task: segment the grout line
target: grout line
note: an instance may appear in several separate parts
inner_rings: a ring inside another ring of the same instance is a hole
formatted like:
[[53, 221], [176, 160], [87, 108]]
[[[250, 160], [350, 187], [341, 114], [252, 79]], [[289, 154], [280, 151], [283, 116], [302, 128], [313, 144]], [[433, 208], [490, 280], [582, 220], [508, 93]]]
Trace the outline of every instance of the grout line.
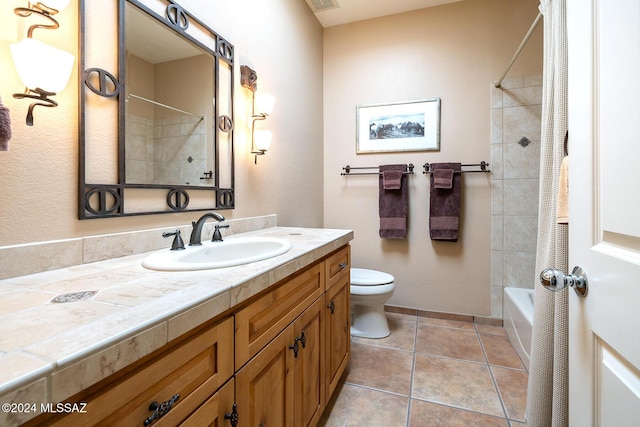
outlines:
[[344, 381], [343, 383], [352, 387], [364, 389], [373, 391], [385, 394], [388, 394], [399, 397], [406, 398], [410, 399], [410, 396], [400, 393], [388, 390], [373, 387], [355, 383]]
[[486, 362], [480, 361], [471, 360], [467, 359], [463, 359], [455, 357], [435, 354], [429, 353], [423, 353], [417, 352], [414, 354], [433, 358], [446, 359], [458, 362], [466, 363], [471, 364], [480, 365], [482, 366], [487, 365]]
[[413, 352], [411, 372], [410, 378], [409, 389], [409, 397], [407, 409], [406, 423], [406, 427], [410, 427], [411, 421], [411, 412], [413, 397], [413, 385], [415, 372], [416, 356], [417, 352], [416, 352], [418, 332], [420, 323], [418, 318], [416, 315], [416, 321], [414, 325]]
[[494, 418], [501, 420], [510, 421], [506, 417], [502, 417], [498, 415], [495, 415], [480, 411], [461, 406], [457, 406], [452, 404], [436, 402], [421, 398], [415, 398], [415, 400], [432, 404], [439, 406], [450, 408], [466, 412]]
[[474, 324], [474, 328], [476, 331], [477, 337], [480, 343], [481, 348], [486, 362], [486, 365], [488, 369], [501, 406], [503, 410], [505, 420], [506, 420], [509, 426], [511, 426], [511, 422], [510, 422], [506, 408], [499, 388], [487, 356], [483, 341], [482, 340], [481, 335], [477, 329]]
[[370, 342], [365, 342], [354, 340], [352, 338], [352, 343], [354, 344], [370, 346], [371, 347], [387, 349], [393, 350], [406, 353], [414, 353], [416, 352], [411, 350], [405, 349], [392, 347], [383, 345], [384, 344], [378, 344]]

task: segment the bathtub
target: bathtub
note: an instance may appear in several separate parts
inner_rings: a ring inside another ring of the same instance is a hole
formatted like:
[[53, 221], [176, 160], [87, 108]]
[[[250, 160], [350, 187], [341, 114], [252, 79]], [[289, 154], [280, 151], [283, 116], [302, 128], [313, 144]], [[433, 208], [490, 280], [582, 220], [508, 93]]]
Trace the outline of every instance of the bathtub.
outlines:
[[532, 332], [534, 305], [534, 293], [533, 289], [528, 289], [512, 287], [506, 287], [504, 290], [504, 297], [503, 301], [504, 311], [504, 327], [509, 338], [513, 346], [525, 365], [527, 370], [529, 370], [532, 336]]

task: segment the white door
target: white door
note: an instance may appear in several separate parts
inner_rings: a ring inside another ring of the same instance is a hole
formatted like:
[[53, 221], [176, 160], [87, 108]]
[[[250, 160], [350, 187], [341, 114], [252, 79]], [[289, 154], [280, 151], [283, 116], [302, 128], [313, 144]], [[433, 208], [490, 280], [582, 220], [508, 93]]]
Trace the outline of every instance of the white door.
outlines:
[[579, 265], [587, 271], [589, 283], [588, 295], [582, 299], [570, 290], [570, 350], [569, 363], [570, 425], [577, 427], [593, 426], [614, 427], [640, 426], [640, 0], [567, 0], [567, 11], [569, 62], [569, 136], [570, 176], [569, 266]]

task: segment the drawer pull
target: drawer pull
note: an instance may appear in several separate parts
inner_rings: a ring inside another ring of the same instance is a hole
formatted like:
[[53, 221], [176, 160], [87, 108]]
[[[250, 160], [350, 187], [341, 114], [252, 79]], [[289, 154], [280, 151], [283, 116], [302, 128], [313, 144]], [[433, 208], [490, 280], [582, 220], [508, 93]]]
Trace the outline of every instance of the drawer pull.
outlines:
[[224, 415], [224, 419], [229, 420], [232, 427], [236, 427], [238, 423], [239, 419], [239, 416], [237, 410], [237, 404], [234, 403], [232, 407], [232, 411], [231, 413], [227, 413]]
[[302, 343], [302, 348], [304, 349], [306, 345], [306, 337], [304, 331], [301, 332], [301, 337], [297, 339]]
[[347, 267], [348, 263], [340, 263], [339, 266], [341, 270]]
[[180, 398], [180, 394], [175, 394], [172, 398], [168, 400], [161, 403], [154, 401], [149, 405], [149, 410], [154, 412], [144, 422], [144, 426], [148, 426], [158, 419], [162, 417], [168, 413], [172, 408], [174, 403]]
[[296, 359], [298, 354], [299, 348], [298, 342], [299, 338], [296, 338], [293, 345], [289, 346], [289, 349], [292, 349], [294, 352], [294, 356]]
[[329, 305], [327, 305], [327, 309], [328, 308], [330, 309], [332, 314], [334, 314], [335, 306], [334, 302], [332, 299]]

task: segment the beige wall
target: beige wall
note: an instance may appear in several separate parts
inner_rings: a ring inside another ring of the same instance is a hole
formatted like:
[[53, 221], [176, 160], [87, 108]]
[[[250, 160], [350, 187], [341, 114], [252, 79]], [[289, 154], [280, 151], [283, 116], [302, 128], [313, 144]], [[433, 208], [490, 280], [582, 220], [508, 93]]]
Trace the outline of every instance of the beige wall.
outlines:
[[[156, 64], [154, 68], [155, 100], [198, 115], [207, 115], [209, 120], [213, 114], [213, 104], [209, 96], [196, 96], [204, 94], [214, 94], [214, 63], [209, 55], [199, 55], [192, 57]], [[180, 117], [181, 114], [166, 108], [156, 107], [155, 118], [159, 119]], [[177, 80], [177, 76], [182, 77]]]
[[[425, 310], [491, 317], [491, 236], [490, 177], [484, 174], [465, 174], [463, 178], [461, 237], [457, 243], [430, 241], [428, 233], [428, 179], [420, 167], [426, 162], [458, 161], [464, 164], [490, 160], [490, 106], [491, 82], [500, 76], [537, 14], [538, 0], [467, 0], [462, 2], [325, 29], [324, 41], [324, 73], [325, 227], [352, 228], [355, 233], [352, 252], [354, 266], [382, 270], [396, 276], [396, 290], [389, 304]], [[441, 151], [428, 153], [355, 154], [356, 106], [438, 97], [442, 100], [441, 131]], [[376, 176], [339, 176], [343, 166], [376, 166], [382, 164], [412, 162], [416, 167], [416, 174], [409, 178], [409, 232], [406, 240], [380, 239], [378, 235], [378, 181]], [[542, 73], [542, 25], [540, 25], [513, 68], [511, 75], [533, 75]]]
[[[236, 127], [236, 209], [221, 212], [228, 217], [234, 218], [277, 213], [280, 225], [323, 226], [322, 195], [322, 29], [306, 4], [297, 0], [210, 2], [183, 0], [182, 5], [234, 44], [237, 71], [235, 101]], [[13, 12], [13, 8], [25, 5], [21, 0], [3, 0], [0, 5], [0, 96], [11, 112], [13, 135], [9, 152], [0, 152], [0, 246], [188, 223], [199, 213], [172, 214], [82, 221], [77, 219], [77, 152], [78, 106], [77, 75], [75, 71], [67, 88], [55, 98], [61, 106], [50, 109], [39, 107], [35, 109], [35, 126], [27, 127], [24, 120], [28, 102], [13, 99], [11, 94], [24, 90], [12, 64], [8, 45], [25, 36], [27, 27]], [[278, 100], [272, 116], [263, 124], [275, 134], [272, 149], [254, 165], [247, 139], [250, 98], [248, 91], [239, 85], [239, 67], [242, 63], [249, 65], [257, 71], [259, 89], [272, 93]], [[35, 30], [35, 37], [55, 46], [75, 52], [78, 44], [77, 0], [73, 0], [69, 8], [58, 15], [61, 28], [55, 31]]]
[[[396, 276], [398, 286], [392, 304], [428, 310], [490, 316], [490, 178], [481, 174], [464, 175], [462, 239], [456, 244], [429, 241], [427, 226], [428, 181], [419, 168], [424, 162], [457, 161], [473, 163], [490, 158], [490, 82], [500, 75], [537, 13], [537, 0], [471, 0], [322, 30], [304, 1], [292, 0], [209, 2], [183, 0], [181, 4], [233, 43], [236, 50], [236, 210], [222, 212], [232, 218], [277, 213], [280, 225], [321, 226], [354, 229], [353, 256], [355, 266], [383, 269]], [[198, 213], [173, 214], [84, 221], [77, 220], [77, 71], [73, 74], [68, 88], [56, 97], [61, 106], [53, 109], [36, 108], [34, 128], [23, 123], [28, 102], [13, 99], [10, 94], [23, 91], [11, 62], [8, 45], [25, 36], [27, 27], [13, 13], [13, 7], [25, 5], [21, 0], [0, 1], [0, 95], [11, 111], [14, 133], [10, 151], [0, 153], [0, 246], [189, 223]], [[355, 105], [399, 101], [432, 97], [442, 98], [442, 151], [435, 153], [355, 155]], [[407, 241], [388, 241], [378, 238], [377, 181], [371, 177], [340, 177], [341, 168], [347, 164], [365, 166], [413, 161], [418, 172], [410, 178], [410, 232]], [[246, 64], [258, 71], [258, 88], [278, 97], [273, 114], [259, 126], [273, 130], [274, 140], [271, 150], [254, 165], [247, 138], [250, 110], [250, 93], [239, 85], [239, 65]], [[77, 45], [77, 0], [58, 17], [62, 27], [57, 31], [35, 30], [36, 38], [73, 51]], [[540, 27], [513, 68], [511, 75], [541, 74], [542, 46]]]

